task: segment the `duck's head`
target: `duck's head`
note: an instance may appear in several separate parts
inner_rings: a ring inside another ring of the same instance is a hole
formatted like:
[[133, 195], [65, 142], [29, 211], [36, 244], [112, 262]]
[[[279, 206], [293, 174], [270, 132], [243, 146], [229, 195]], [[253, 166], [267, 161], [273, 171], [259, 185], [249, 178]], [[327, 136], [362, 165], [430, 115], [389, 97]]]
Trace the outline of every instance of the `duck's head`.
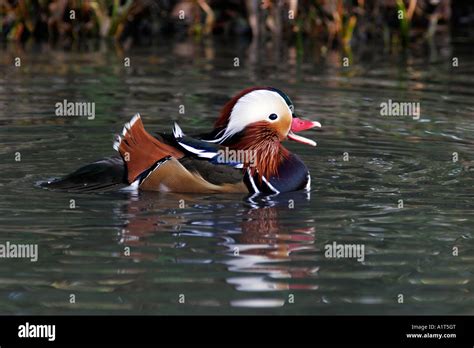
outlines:
[[223, 144], [228, 143], [234, 138], [249, 135], [253, 136], [255, 141], [264, 141], [265, 139], [280, 142], [287, 139], [309, 145], [316, 146], [316, 142], [294, 133], [321, 126], [320, 122], [304, 120], [296, 117], [293, 104], [291, 100], [285, 93], [278, 89], [271, 87], [252, 87], [242, 91], [230, 100], [223, 108], [218, 119], [215, 123], [216, 134], [215, 141]]

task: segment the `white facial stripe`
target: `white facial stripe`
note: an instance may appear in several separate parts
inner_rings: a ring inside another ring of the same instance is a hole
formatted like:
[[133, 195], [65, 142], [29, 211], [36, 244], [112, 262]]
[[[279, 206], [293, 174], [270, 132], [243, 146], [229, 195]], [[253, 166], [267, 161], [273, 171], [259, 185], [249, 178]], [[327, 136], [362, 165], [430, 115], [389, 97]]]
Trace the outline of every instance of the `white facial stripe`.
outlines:
[[[223, 140], [243, 130], [247, 126], [253, 123], [261, 121], [276, 122], [285, 114], [291, 115], [293, 114], [283, 98], [276, 92], [268, 90], [255, 90], [245, 95], [239, 99], [232, 110], [227, 127], [224, 134], [221, 138]], [[277, 114], [278, 118], [274, 121], [270, 120], [269, 115], [273, 113]]]

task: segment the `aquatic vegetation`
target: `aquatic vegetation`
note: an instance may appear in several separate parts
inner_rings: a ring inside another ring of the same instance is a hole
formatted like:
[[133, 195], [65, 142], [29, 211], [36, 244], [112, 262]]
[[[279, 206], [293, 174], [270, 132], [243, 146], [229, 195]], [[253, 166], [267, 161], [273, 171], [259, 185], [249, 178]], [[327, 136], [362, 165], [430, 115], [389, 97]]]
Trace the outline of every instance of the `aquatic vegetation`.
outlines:
[[387, 0], [371, 2], [360, 0], [354, 1], [334, 0], [330, 1], [318, 0], [247, 0], [243, 1], [193, 0], [177, 0], [173, 1], [153, 0], [23, 0], [10, 1], [0, 0], [1, 39], [13, 41], [25, 41], [31, 38], [39, 40], [77, 40], [96, 37], [113, 38], [119, 41], [132, 40], [148, 40], [158, 35], [192, 35], [199, 39], [211, 35], [250, 35], [259, 39], [284, 39], [300, 41], [303, 35], [322, 42], [322, 47], [342, 46], [346, 51], [354, 43], [377, 39], [406, 47], [414, 37], [430, 38], [441, 28], [440, 24], [456, 21], [463, 11], [452, 11], [450, 0], [431, 1], [427, 0]]
[[[398, 14], [398, 18], [400, 22], [400, 30], [401, 42], [405, 47], [408, 43], [409, 39], [409, 35], [410, 21], [411, 18], [408, 13], [404, 3], [402, 0], [397, 0], [396, 5], [397, 3]], [[411, 4], [416, 2], [416, 0], [412, 1], [410, 1]]]

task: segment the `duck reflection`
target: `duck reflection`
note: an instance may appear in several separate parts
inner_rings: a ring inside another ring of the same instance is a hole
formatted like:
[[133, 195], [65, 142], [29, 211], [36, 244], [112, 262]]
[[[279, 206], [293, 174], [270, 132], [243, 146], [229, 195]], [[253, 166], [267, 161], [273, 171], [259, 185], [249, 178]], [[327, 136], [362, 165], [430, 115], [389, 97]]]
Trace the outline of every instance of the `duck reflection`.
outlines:
[[[310, 193], [298, 192], [275, 196], [265, 196], [247, 197], [242, 200], [234, 195], [224, 195], [208, 197], [180, 194], [163, 194], [152, 192], [142, 192], [138, 195], [132, 195], [125, 206], [118, 213], [127, 220], [120, 234], [120, 244], [139, 248], [152, 246], [162, 248], [187, 248], [196, 253], [196, 258], [189, 258], [189, 251], [186, 258], [179, 256], [180, 252], [176, 253], [175, 263], [224, 263], [232, 276], [224, 280], [241, 291], [262, 291], [299, 289], [312, 290], [317, 289], [317, 285], [297, 282], [315, 276], [319, 269], [304, 264], [311, 264], [309, 256], [305, 256], [305, 251], [315, 251], [315, 231], [313, 218], [309, 216], [296, 224], [294, 210], [309, 211]], [[213, 238], [217, 240], [208, 251], [190, 244], [188, 239], [181, 236], [194, 236], [202, 238]], [[164, 232], [173, 235], [173, 242], [154, 244], [149, 241], [153, 236]], [[135, 259], [148, 259], [153, 255], [134, 252]], [[299, 261], [297, 266], [291, 261]], [[235, 225], [236, 217], [240, 224]], [[188, 246], [183, 240], [188, 241]]]
[[260, 196], [247, 198], [248, 208], [242, 216], [241, 233], [234, 236], [234, 240], [226, 246], [237, 256], [224, 261], [232, 272], [249, 274], [245, 276], [237, 275], [226, 280], [236, 286], [237, 290], [250, 291], [286, 290], [295, 289], [317, 289], [317, 286], [308, 284], [298, 284], [296, 280], [313, 276], [317, 273], [318, 268], [301, 266], [289, 266], [291, 260], [300, 260], [304, 262], [305, 258], [301, 252], [315, 249], [315, 227], [285, 227], [296, 225], [288, 222], [295, 218], [292, 216], [295, 209], [303, 209], [304, 205], [308, 205], [310, 193], [297, 192], [289, 194], [273, 196]]

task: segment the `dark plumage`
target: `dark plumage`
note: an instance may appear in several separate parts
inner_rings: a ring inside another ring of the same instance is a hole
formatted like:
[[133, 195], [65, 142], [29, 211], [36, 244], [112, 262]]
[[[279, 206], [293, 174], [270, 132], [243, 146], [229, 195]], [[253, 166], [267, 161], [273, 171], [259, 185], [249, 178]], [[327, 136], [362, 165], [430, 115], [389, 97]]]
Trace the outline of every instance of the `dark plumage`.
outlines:
[[55, 180], [51, 182], [43, 183], [41, 186], [56, 190], [77, 191], [83, 192], [92, 191], [108, 191], [120, 189], [128, 186], [126, 179], [126, 168], [121, 157], [115, 156], [102, 159], [82, 167], [60, 179]]

